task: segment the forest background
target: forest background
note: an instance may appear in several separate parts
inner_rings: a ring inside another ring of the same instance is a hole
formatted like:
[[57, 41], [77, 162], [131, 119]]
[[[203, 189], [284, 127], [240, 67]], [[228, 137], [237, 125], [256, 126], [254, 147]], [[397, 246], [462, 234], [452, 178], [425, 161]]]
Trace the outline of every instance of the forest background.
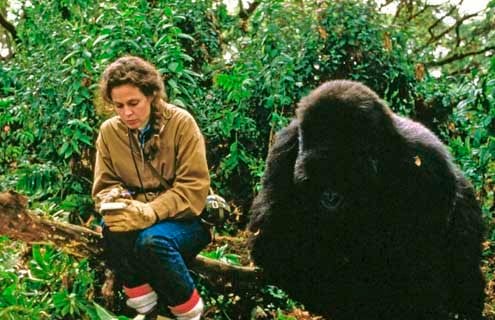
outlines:
[[[233, 210], [226, 223], [216, 229], [218, 234], [242, 238], [250, 203], [259, 188], [268, 149], [275, 133], [289, 122], [299, 99], [325, 80], [346, 78], [364, 82], [386, 100], [394, 111], [418, 120], [434, 131], [450, 149], [457, 163], [475, 187], [487, 227], [483, 266], [487, 279], [487, 300], [485, 312], [489, 319], [495, 319], [494, 271], [495, 229], [494, 219], [495, 172], [495, 0], [488, 1], [484, 7], [474, 11], [463, 11], [462, 1], [389, 0], [385, 1], [275, 0], [240, 1], [229, 7], [217, 0], [99, 0], [48, 0], [16, 1], [0, 0], [0, 191], [14, 190], [30, 197], [29, 208], [37, 214], [72, 223], [95, 227], [98, 222], [90, 195], [97, 129], [106, 116], [96, 113], [95, 106], [102, 103], [95, 94], [100, 74], [109, 62], [124, 54], [138, 55], [155, 63], [163, 75], [170, 102], [187, 109], [194, 115], [205, 136], [213, 188], [228, 200]], [[77, 258], [51, 246], [23, 243], [0, 237], [0, 319], [110, 319], [99, 292], [103, 278], [93, 260]], [[262, 286], [254, 296], [248, 297], [239, 292], [218, 291], [199, 281], [207, 305], [205, 319], [316, 319], [276, 287]], [[235, 248], [225, 245], [203, 254], [235, 263], [242, 260]], [[124, 315], [121, 297], [112, 310]]]

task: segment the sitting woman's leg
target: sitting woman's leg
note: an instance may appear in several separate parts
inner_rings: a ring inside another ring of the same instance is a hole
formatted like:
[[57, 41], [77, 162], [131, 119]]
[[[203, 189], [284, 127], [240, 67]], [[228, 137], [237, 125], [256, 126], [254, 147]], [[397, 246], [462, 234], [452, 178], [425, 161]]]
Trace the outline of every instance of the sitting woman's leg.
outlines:
[[122, 282], [124, 286], [124, 291], [127, 297], [127, 305], [141, 314], [145, 314], [151, 311], [157, 305], [157, 295], [151, 286], [149, 285], [147, 275], [149, 274], [143, 270], [136, 255], [135, 248], [135, 244], [139, 233], [137, 231], [127, 232], [111, 232], [108, 228], [104, 226], [103, 231], [103, 242], [105, 259], [108, 266]]
[[165, 302], [178, 319], [199, 319], [203, 308], [203, 303], [197, 291], [188, 269], [186, 262], [196, 256], [211, 240], [209, 231], [198, 218], [187, 220], [164, 220], [140, 232], [137, 238], [135, 250], [139, 262], [142, 268], [147, 270], [150, 284], [158, 294], [161, 300]]

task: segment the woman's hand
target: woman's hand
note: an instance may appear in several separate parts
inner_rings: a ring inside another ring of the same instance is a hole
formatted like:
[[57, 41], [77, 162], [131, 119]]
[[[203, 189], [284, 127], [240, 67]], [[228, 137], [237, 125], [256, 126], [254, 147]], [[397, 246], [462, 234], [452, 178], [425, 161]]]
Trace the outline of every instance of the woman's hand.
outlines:
[[119, 202], [123, 202], [127, 204], [127, 207], [123, 209], [110, 211], [104, 215], [103, 220], [112, 232], [122, 232], [145, 229], [157, 222], [159, 219], [152, 207], [149, 204], [134, 200], [121, 199]]

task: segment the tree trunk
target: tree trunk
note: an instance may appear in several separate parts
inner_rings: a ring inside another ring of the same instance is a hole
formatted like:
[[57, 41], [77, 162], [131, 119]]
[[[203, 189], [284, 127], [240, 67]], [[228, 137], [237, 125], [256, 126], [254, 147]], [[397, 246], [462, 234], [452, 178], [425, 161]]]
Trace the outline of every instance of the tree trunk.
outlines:
[[[101, 233], [79, 226], [55, 221], [35, 214], [26, 209], [27, 198], [13, 191], [0, 193], [0, 235], [5, 235], [12, 239], [32, 243], [42, 243], [51, 244], [77, 257], [91, 257], [99, 259], [102, 252], [102, 238]], [[210, 283], [217, 287], [249, 288], [260, 282], [260, 273], [258, 269], [252, 267], [236, 266], [198, 255], [190, 265], [191, 270], [206, 278]]]

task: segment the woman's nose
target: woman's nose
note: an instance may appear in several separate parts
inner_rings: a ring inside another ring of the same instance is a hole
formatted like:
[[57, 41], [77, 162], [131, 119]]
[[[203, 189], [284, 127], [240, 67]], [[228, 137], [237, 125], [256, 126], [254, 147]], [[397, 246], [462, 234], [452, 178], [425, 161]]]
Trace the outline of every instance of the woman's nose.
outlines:
[[132, 109], [129, 107], [125, 106], [124, 109], [124, 114], [127, 115], [131, 115], [132, 113]]

